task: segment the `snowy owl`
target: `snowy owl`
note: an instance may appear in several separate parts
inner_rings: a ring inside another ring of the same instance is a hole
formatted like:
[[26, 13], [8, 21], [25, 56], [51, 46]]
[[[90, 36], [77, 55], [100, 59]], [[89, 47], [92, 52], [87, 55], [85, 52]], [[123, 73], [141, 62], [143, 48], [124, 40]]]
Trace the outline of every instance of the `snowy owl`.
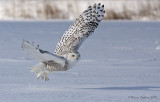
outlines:
[[51, 53], [47, 51], [45, 51], [39, 48], [39, 46], [35, 46], [35, 45], [25, 40], [23, 40], [22, 44], [22, 48], [24, 52], [30, 56], [32, 58], [40, 62], [36, 65], [30, 68], [31, 72], [34, 72], [39, 80], [39, 78], [46, 80], [44, 81], [49, 80], [47, 74], [54, 71], [65, 71], [71, 68], [78, 62], [80, 58], [80, 54], [78, 51], [79, 48], [83, 41], [93, 33], [95, 28], [97, 28], [98, 25], [101, 20], [103, 19], [105, 11], [104, 10], [104, 5], [99, 4], [101, 3], [98, 4], [94, 4], [93, 6], [89, 6], [75, 21], [63, 35], [60, 39], [55, 49], [54, 53]]

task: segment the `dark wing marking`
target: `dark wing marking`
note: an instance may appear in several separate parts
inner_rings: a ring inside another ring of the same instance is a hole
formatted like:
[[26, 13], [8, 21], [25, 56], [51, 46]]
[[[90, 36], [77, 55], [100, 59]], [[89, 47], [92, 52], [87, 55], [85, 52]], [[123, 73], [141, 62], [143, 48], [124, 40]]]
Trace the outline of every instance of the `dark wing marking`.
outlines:
[[75, 21], [63, 35], [57, 45], [54, 53], [57, 55], [62, 56], [68, 53], [73, 52], [77, 52], [77, 51], [84, 40], [88, 37], [93, 33], [95, 28], [97, 28], [98, 25], [101, 20], [103, 19], [105, 11], [104, 10], [104, 5], [101, 5], [100, 3], [98, 4], [94, 4], [93, 6], [89, 6], [88, 9], [83, 12]]

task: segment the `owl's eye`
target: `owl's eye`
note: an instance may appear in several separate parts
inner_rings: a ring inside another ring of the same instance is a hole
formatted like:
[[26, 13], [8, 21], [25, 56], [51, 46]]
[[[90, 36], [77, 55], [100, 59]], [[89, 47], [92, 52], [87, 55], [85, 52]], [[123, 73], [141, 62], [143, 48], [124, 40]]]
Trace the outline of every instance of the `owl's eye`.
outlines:
[[75, 55], [72, 55], [72, 57], [75, 57]]

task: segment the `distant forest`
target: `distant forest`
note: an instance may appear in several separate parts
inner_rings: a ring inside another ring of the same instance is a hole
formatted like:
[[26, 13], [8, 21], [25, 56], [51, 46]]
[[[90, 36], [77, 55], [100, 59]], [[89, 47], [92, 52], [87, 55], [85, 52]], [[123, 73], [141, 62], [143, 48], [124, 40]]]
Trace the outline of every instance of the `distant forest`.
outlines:
[[40, 20], [51, 19], [61, 19], [72, 20], [79, 16], [89, 5], [93, 5], [95, 3], [101, 3], [105, 5], [105, 11], [106, 11], [104, 19], [117, 20], [160, 20], [160, 0], [85, 0], [58, 0], [10, 0], [1, 0], [0, 3], [0, 19], [36, 19]]

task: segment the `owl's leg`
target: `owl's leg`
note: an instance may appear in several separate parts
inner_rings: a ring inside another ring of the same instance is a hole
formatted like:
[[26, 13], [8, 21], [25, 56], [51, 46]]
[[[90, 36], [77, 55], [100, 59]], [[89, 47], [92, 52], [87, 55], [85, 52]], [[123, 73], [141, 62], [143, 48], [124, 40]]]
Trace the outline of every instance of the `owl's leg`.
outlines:
[[46, 72], [42, 72], [38, 74], [37, 75], [37, 79], [41, 78], [46, 81], [48, 81], [49, 80], [48, 75], [48, 73]]
[[46, 73], [45, 71], [43, 74], [43, 78], [46, 82], [47, 81], [49, 80], [48, 75], [47, 71]]
[[45, 65], [42, 63], [40, 63], [30, 68], [30, 71], [35, 73], [35, 74], [37, 77], [37, 79], [41, 78], [45, 80], [46, 81], [48, 81], [49, 80], [48, 75], [48, 73], [45, 69]]

